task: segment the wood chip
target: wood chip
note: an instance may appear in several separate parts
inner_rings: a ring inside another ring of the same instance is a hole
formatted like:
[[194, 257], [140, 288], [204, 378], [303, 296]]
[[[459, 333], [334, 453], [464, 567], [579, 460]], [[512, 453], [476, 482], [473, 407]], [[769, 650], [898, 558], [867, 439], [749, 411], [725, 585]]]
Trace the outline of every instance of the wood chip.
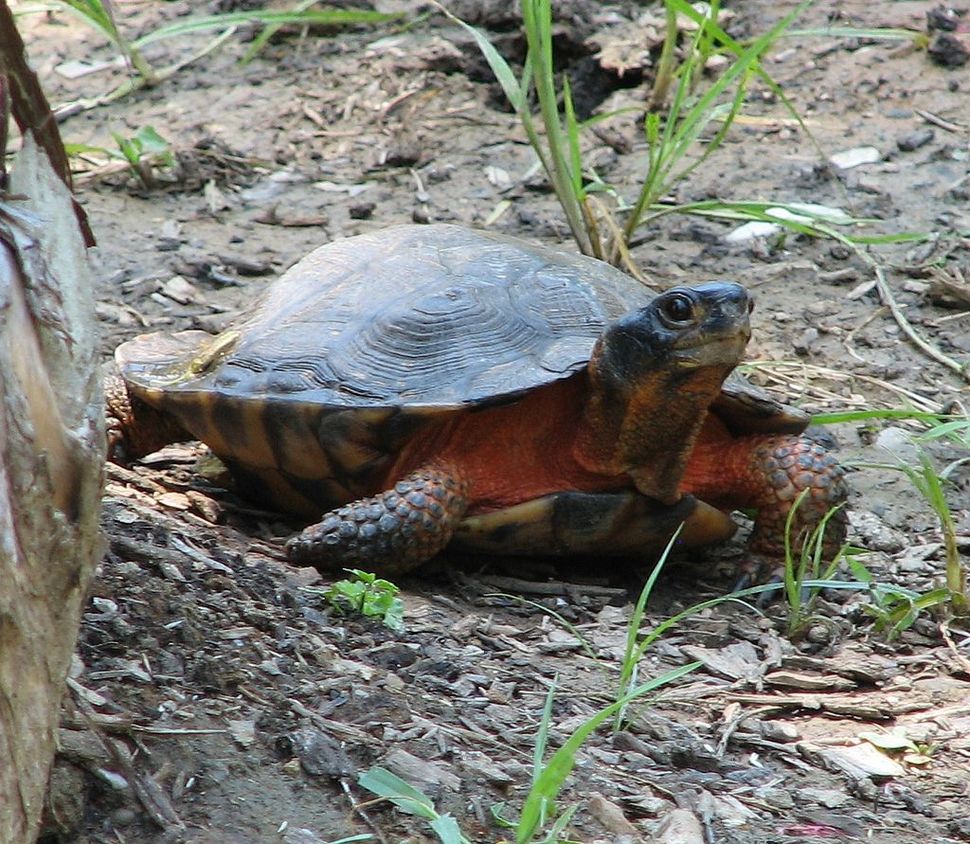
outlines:
[[904, 776], [905, 768], [869, 744], [865, 743], [846, 747], [828, 747], [806, 741], [797, 744], [796, 748], [804, 757], [821, 762], [827, 769], [840, 771], [856, 779], [870, 778], [883, 779]]
[[780, 687], [816, 691], [847, 691], [856, 687], [855, 683], [848, 679], [834, 675], [816, 675], [800, 673], [789, 671], [775, 671], [766, 675], [764, 679], [766, 684]]
[[588, 807], [590, 812], [602, 826], [614, 836], [626, 836], [636, 840], [640, 837], [638, 831], [626, 818], [621, 808], [608, 800], [600, 793], [594, 792], [589, 796]]
[[650, 839], [655, 844], [705, 844], [705, 839], [700, 821], [693, 812], [685, 809], [674, 809], [661, 820]]
[[427, 762], [399, 748], [392, 751], [382, 760], [382, 764], [389, 770], [420, 790], [428, 791], [436, 786], [445, 788], [451, 791], [458, 791], [460, 784], [460, 778], [451, 771], [450, 766], [439, 763]]

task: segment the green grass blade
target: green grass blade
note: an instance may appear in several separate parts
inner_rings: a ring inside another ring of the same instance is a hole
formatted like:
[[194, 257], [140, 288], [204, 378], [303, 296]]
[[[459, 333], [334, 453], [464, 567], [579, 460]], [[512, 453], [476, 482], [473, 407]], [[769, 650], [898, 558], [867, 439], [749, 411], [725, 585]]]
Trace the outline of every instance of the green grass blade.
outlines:
[[908, 40], [913, 41], [925, 37], [925, 33], [899, 28], [869, 28], [847, 27], [821, 27], [817, 28], [794, 29], [790, 30], [780, 37], [791, 38], [818, 37], [839, 38], [863, 38], [877, 40]]
[[541, 826], [540, 821], [545, 807], [553, 804], [566, 779], [574, 766], [576, 753], [593, 732], [620, 709], [635, 700], [697, 669], [701, 663], [695, 662], [670, 671], [643, 684], [619, 700], [601, 709], [576, 729], [548, 761], [533, 786], [524, 804], [516, 837], [517, 844], [528, 844]]
[[430, 798], [391, 771], [381, 767], [373, 767], [360, 775], [358, 779], [359, 785], [377, 795], [388, 800], [404, 812], [417, 815], [428, 820], [433, 820], [439, 816]]
[[582, 201], [585, 193], [583, 184], [581, 147], [580, 142], [580, 126], [576, 118], [568, 78], [563, 77], [563, 103], [566, 126], [566, 134], [569, 152], [570, 172], [573, 193]]
[[369, 11], [333, 10], [308, 10], [302, 11], [270, 11], [260, 10], [235, 12], [187, 19], [152, 31], [132, 43], [138, 49], [154, 43], [188, 34], [246, 24], [257, 24], [265, 26], [278, 26], [286, 24], [301, 24], [331, 26], [343, 26], [384, 23], [400, 20], [400, 15]]
[[534, 785], [540, 775], [542, 768], [542, 761], [545, 755], [551, 723], [552, 709], [558, 678], [554, 678], [545, 699], [543, 710], [533, 752], [533, 768], [532, 779]]
[[[677, 539], [685, 526], [681, 523], [671, 537], [641, 590], [627, 625], [627, 633], [617, 694], [617, 698], [624, 696], [630, 690], [639, 660], [637, 656], [637, 642], [647, 604], [657, 579], [663, 569]], [[619, 730], [623, 709], [618, 712], [614, 729]]]
[[481, 31], [458, 18], [440, 6], [447, 17], [460, 26], [471, 35], [503, 90], [507, 99], [517, 113], [527, 108], [526, 95], [527, 87], [520, 84], [508, 63]]
[[432, 829], [438, 836], [442, 844], [470, 844], [469, 839], [463, 835], [455, 818], [450, 815], [439, 815], [430, 825]]

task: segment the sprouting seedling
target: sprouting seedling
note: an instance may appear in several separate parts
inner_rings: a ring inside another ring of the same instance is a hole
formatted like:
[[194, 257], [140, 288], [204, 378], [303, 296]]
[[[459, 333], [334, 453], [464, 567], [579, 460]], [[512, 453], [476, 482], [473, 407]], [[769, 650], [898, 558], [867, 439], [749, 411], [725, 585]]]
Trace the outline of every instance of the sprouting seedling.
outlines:
[[375, 574], [357, 569], [347, 570], [351, 577], [334, 582], [322, 595], [339, 612], [354, 612], [364, 616], [378, 618], [388, 627], [394, 630], [403, 630], [403, 601], [397, 596], [400, 590], [396, 585], [387, 580], [378, 578]]

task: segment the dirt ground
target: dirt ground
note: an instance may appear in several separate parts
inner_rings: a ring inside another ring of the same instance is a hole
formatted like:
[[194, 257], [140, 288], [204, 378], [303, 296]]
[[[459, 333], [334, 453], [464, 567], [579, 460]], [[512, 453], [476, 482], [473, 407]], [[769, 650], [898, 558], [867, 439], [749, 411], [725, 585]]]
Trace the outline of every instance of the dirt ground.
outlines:
[[[515, 818], [530, 784], [533, 751], [545, 697], [555, 683], [551, 740], [553, 747], [615, 694], [628, 616], [649, 561], [570, 566], [447, 558], [401, 581], [405, 631], [336, 613], [320, 595], [329, 579], [286, 563], [282, 542], [299, 524], [254, 509], [195, 473], [198, 446], [174, 446], [130, 469], [109, 468], [103, 509], [107, 549], [83, 624], [52, 794], [50, 836], [71, 842], [324, 842], [366, 832], [385, 842], [434, 840], [426, 822], [370, 799], [355, 778], [374, 764], [388, 768], [423, 790], [477, 842], [512, 836], [492, 821], [493, 803]], [[82, 108], [125, 78], [103, 38], [72, 19], [34, 14], [20, 18], [34, 65], [61, 114], [64, 141], [103, 148], [150, 125], [169, 141], [178, 158], [148, 190], [96, 153], [77, 161], [80, 196], [95, 230], [105, 360], [120, 340], [150, 329], [222, 328], [282, 270], [320, 243], [402, 222], [456, 222], [574, 247], [520, 130], [467, 37], [416, 1], [377, 0], [376, 9], [402, 12], [413, 25], [283, 33], [246, 65], [244, 32], [163, 82], [112, 103]], [[820, 603], [806, 637], [788, 640], [783, 610], [730, 604], [698, 614], [663, 636], [640, 665], [641, 680], [698, 659], [703, 666], [630, 713], [623, 732], [600, 731], [583, 747], [558, 807], [578, 806], [567, 835], [573, 841], [794, 842], [828, 840], [904, 843], [970, 841], [970, 638], [925, 617], [893, 643], [873, 628], [863, 594], [839, 593]], [[749, 105], [724, 147], [675, 191], [679, 201], [713, 198], [814, 202], [873, 218], [871, 233], [929, 232], [931, 240], [877, 248], [892, 294], [920, 335], [958, 363], [970, 360], [970, 311], [940, 294], [940, 276], [970, 278], [970, 118], [967, 67], [946, 67], [910, 41], [801, 36], [779, 40], [765, 66], [806, 121], [817, 147], [764, 84], [753, 82]], [[871, 268], [839, 243], [792, 235], [730, 241], [728, 223], [672, 215], [643, 231], [632, 256], [658, 287], [713, 278], [737, 278], [758, 297], [749, 358], [764, 363], [751, 377], [810, 411], [896, 407], [957, 411], [968, 406], [967, 382], [907, 341], [879, 295]], [[852, 486], [852, 539], [874, 579], [925, 591], [942, 576], [941, 532], [931, 512], [901, 473], [858, 465], [914, 459], [908, 422], [835, 425]], [[583, 110], [641, 106], [647, 97], [657, 9], [646, 3], [559, 2], [558, 39]], [[731, 588], [731, 547], [665, 571], [646, 624]], [[640, 112], [622, 114], [586, 140], [598, 173], [630, 198], [646, 157]], [[796, 25], [925, 28], [928, 4], [818, 1]], [[129, 35], [233, 4], [146, 1], [115, 4]], [[483, 28], [509, 56], [522, 51], [508, 3], [462, 0], [452, 9]], [[726, 27], [738, 39], [761, 34], [793, 3], [731, 3]], [[955, 469], [947, 490], [965, 552], [970, 548], [970, 467]], [[180, 61], [204, 47], [211, 34], [155, 43], [146, 53], [156, 68]], [[827, 157], [867, 146], [876, 149], [872, 162], [842, 169]], [[941, 442], [930, 449], [940, 467], [967, 454]], [[609, 66], [619, 53], [630, 67], [621, 79]], [[964, 2], [956, 37], [970, 43]], [[68, 79], [77, 59], [94, 71]]]

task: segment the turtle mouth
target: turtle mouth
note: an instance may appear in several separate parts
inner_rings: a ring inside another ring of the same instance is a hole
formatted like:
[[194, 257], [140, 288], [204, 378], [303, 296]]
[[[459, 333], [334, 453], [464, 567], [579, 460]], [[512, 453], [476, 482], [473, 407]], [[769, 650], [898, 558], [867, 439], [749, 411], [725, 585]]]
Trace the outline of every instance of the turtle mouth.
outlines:
[[698, 337], [694, 341], [678, 345], [672, 352], [672, 357], [681, 368], [693, 368], [717, 364], [735, 365], [739, 362], [751, 336], [750, 327], [746, 327], [731, 334], [716, 338], [705, 336]]

